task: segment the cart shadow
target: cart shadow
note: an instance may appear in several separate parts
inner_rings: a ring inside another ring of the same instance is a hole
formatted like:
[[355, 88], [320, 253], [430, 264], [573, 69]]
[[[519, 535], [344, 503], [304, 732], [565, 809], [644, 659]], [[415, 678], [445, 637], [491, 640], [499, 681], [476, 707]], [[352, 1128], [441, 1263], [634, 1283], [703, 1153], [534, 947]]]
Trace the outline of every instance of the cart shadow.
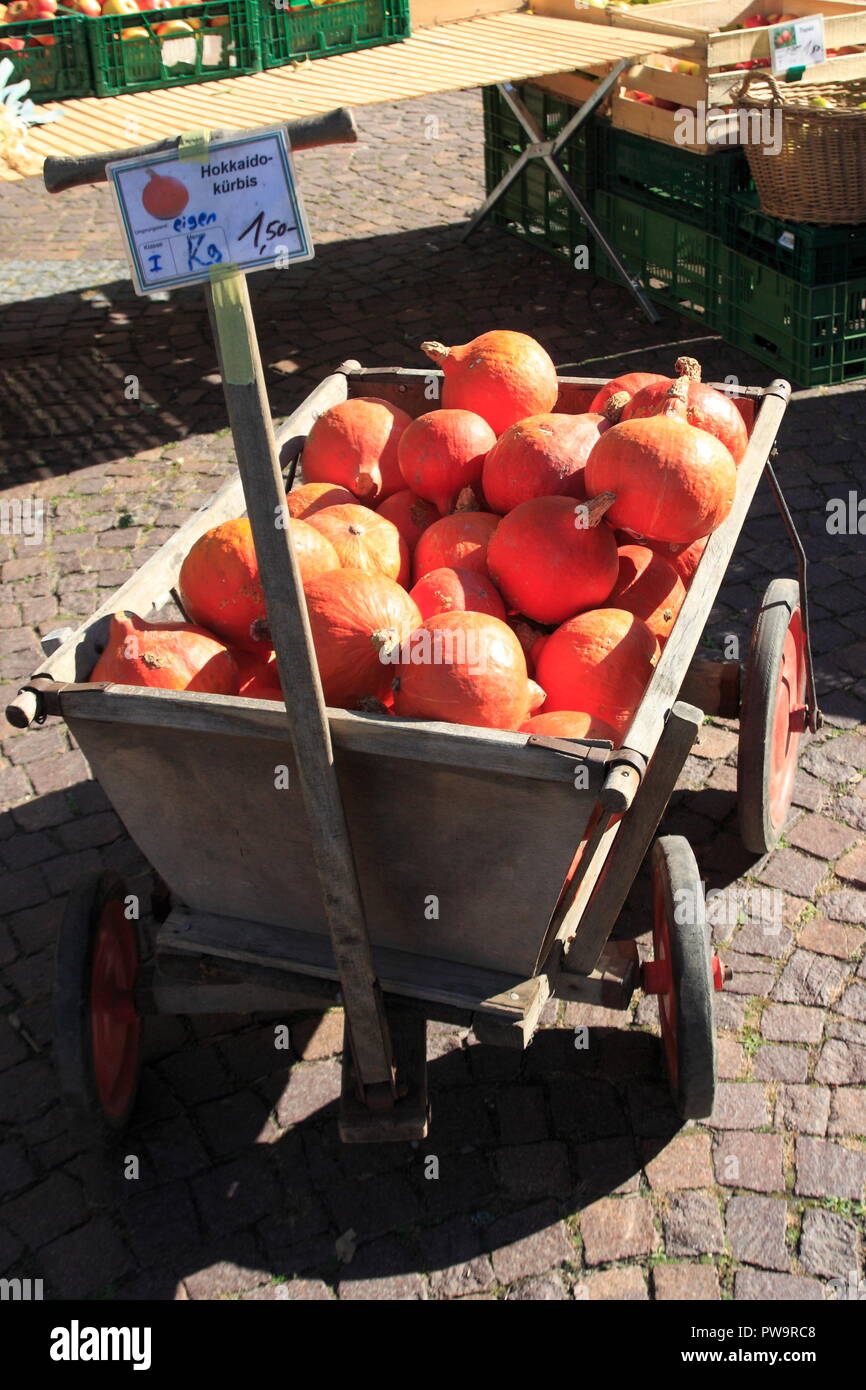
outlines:
[[[272, 1298], [322, 1296], [322, 1285], [348, 1298], [422, 1297], [420, 1273], [428, 1275], [428, 1297], [452, 1297], [478, 1293], [562, 1266], [573, 1272], [581, 1263], [567, 1219], [610, 1193], [638, 1193], [642, 1168], [668, 1144], [682, 1124], [670, 1106], [658, 1039], [641, 1031], [590, 1027], [578, 1048], [573, 1027], [543, 1028], [525, 1054], [480, 1045], [456, 1028], [428, 1025], [429, 1078], [432, 1118], [428, 1138], [417, 1144], [342, 1145], [337, 1132], [338, 1059], [332, 1056], [280, 1065], [272, 1021], [227, 1034], [225, 1019], [199, 1020], [195, 1032], [218, 1030], [177, 1052], [177, 1029], [190, 1021], [156, 1020], [147, 1048], [158, 1055], [145, 1069], [133, 1126], [113, 1149], [83, 1153], [77, 1165], [93, 1201], [106, 1211], [132, 1257], [130, 1269], [99, 1292], [103, 1298], [172, 1299], [182, 1281], [185, 1296]], [[290, 1019], [293, 1035], [328, 1049], [331, 1028], [325, 1015], [311, 1039], [311, 1023]], [[90, 1260], [100, 1261], [105, 1231], [94, 1221]], [[48, 1286], [56, 1290], [57, 1268], [45, 1268]]]

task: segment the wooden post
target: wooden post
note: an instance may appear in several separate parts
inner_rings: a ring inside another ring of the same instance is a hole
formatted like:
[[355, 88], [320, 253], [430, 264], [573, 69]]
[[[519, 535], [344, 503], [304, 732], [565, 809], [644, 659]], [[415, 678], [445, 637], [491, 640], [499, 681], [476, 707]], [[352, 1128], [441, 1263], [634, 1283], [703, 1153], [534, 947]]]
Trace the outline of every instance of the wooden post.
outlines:
[[358, 881], [334, 763], [329, 727], [298, 567], [291, 542], [286, 499], [245, 276], [236, 269], [205, 289], [219, 359], [225, 396], [256, 553], [310, 831], [312, 847], [341, 988], [359, 1086], [372, 1109], [387, 1109], [394, 1100], [394, 1071], [390, 1035], [372, 957]]

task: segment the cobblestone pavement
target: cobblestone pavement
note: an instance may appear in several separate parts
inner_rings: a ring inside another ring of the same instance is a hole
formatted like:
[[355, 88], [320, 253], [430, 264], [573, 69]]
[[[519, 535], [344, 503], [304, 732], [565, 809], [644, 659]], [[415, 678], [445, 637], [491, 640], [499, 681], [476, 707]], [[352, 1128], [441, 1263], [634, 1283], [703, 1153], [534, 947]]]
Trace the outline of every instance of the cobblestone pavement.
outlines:
[[[274, 1050], [272, 1020], [164, 1018], [147, 1023], [142, 1090], [132, 1129], [118, 1149], [105, 1151], [71, 1128], [58, 1104], [50, 1056], [52, 949], [66, 894], [81, 875], [109, 865], [139, 884], [142, 862], [62, 724], [2, 737], [0, 853], [6, 868], [0, 942], [0, 1274], [42, 1277], [51, 1296], [197, 1298], [823, 1299], [861, 1276], [866, 1156], [866, 736], [863, 719], [866, 575], [862, 535], [827, 533], [825, 503], [862, 487], [862, 390], [798, 394], [780, 434], [779, 473], [813, 559], [813, 637], [827, 725], [803, 753], [791, 820], [779, 849], [756, 862], [739, 847], [735, 810], [736, 724], [705, 724], [663, 828], [689, 837], [709, 886], [730, 891], [716, 902], [714, 934], [735, 978], [718, 1001], [721, 1082], [714, 1115], [681, 1129], [666, 1097], [654, 1001], [640, 1000], [628, 1016], [572, 1004], [550, 1005], [536, 1040], [524, 1055], [484, 1047], [454, 1027], [430, 1026], [432, 1129], [422, 1146], [340, 1147], [335, 1122], [341, 1017], [291, 1018], [292, 1054]], [[0, 612], [0, 680], [11, 686], [38, 662], [38, 634], [87, 615], [207, 497], [233, 465], [201, 297], [190, 291], [160, 303], [137, 299], [117, 280], [82, 295], [80, 258], [109, 267], [121, 256], [103, 189], [50, 200], [30, 183], [5, 188], [0, 206], [0, 258], [20, 267], [22, 227], [59, 277], [39, 297], [4, 308], [0, 329], [4, 494]], [[635, 315], [624, 291], [596, 283], [494, 231], [461, 245], [459, 221], [481, 198], [480, 100], [472, 94], [361, 112], [364, 144], [298, 160], [320, 250], [314, 262], [287, 273], [254, 277], [256, 314], [276, 412], [285, 413], [330, 366], [351, 354], [368, 363], [416, 363], [422, 335], [458, 342], [497, 324], [537, 333], [558, 361], [601, 375], [637, 363], [668, 370], [677, 345], [690, 341], [710, 374], [763, 383], [772, 375], [672, 314], [652, 328]], [[793, 572], [789, 547], [767, 492], [759, 492], [707, 633], [711, 646], [730, 632], [743, 638], [769, 579]], [[42, 498], [47, 532], [41, 544], [10, 533], [11, 502]], [[646, 884], [639, 880], [617, 931], [648, 946]], [[141, 1158], [138, 1180], [122, 1177], [127, 1154]], [[440, 116], [439, 141], [423, 139], [429, 114]], [[573, 1029], [589, 1025], [589, 1049], [575, 1049]], [[439, 1179], [425, 1179], [426, 1156], [439, 1157]], [[139, 378], [140, 399], [125, 398], [127, 377]]]

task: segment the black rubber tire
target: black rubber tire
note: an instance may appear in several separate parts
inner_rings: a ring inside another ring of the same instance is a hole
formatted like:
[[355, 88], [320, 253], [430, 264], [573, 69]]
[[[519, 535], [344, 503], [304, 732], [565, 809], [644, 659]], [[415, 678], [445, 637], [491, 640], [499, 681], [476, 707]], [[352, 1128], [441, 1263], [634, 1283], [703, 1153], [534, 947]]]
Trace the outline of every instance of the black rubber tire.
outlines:
[[716, 1041], [713, 1002], [714, 988], [709, 930], [707, 925], [702, 880], [693, 852], [687, 840], [680, 836], [667, 836], [656, 839], [652, 853], [653, 883], [659, 882], [664, 901], [669, 931], [676, 1031], [677, 1079], [669, 1078], [676, 1105], [683, 1118], [704, 1118], [710, 1114], [714, 1106], [716, 1081]]
[[90, 1016], [90, 999], [94, 948], [100, 915], [108, 903], [126, 898], [125, 882], [114, 872], [102, 872], [81, 880], [69, 894], [55, 951], [54, 1012], [54, 1060], [61, 1096], [73, 1119], [96, 1136], [106, 1138], [124, 1129], [134, 1106], [138, 1079], [138, 1058], [135, 1081], [128, 1103], [121, 1115], [109, 1115], [103, 1107], [95, 1078]]
[[790, 801], [779, 821], [774, 823], [771, 813], [771, 790], [772, 735], [785, 639], [794, 613], [800, 606], [800, 591], [797, 581], [779, 578], [772, 581], [765, 592], [753, 629], [745, 668], [740, 715], [737, 768], [737, 800], [740, 837], [745, 848], [756, 856], [766, 854], [776, 846], [783, 830]]

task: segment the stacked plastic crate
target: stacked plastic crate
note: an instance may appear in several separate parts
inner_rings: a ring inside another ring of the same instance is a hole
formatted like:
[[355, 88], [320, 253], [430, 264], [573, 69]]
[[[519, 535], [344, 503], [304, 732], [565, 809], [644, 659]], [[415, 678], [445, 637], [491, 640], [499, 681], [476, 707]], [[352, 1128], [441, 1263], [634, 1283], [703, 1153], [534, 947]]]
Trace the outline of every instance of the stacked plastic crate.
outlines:
[[[802, 386], [830, 385], [866, 376], [866, 226], [820, 227], [781, 221], [760, 212], [745, 155], [739, 145], [701, 154], [618, 128], [604, 119], [591, 119], [562, 151], [562, 163], [631, 270], [639, 273], [651, 296], [721, 333], [728, 341]], [[530, 159], [491, 215], [493, 223], [574, 263], [575, 248], [592, 240], [541, 161]], [[486, 174], [489, 193], [527, 145], [527, 138], [497, 90], [485, 90]], [[549, 139], [574, 115], [574, 105], [526, 83], [517, 91]], [[597, 274], [617, 279], [602, 251], [591, 245], [591, 267]]]

